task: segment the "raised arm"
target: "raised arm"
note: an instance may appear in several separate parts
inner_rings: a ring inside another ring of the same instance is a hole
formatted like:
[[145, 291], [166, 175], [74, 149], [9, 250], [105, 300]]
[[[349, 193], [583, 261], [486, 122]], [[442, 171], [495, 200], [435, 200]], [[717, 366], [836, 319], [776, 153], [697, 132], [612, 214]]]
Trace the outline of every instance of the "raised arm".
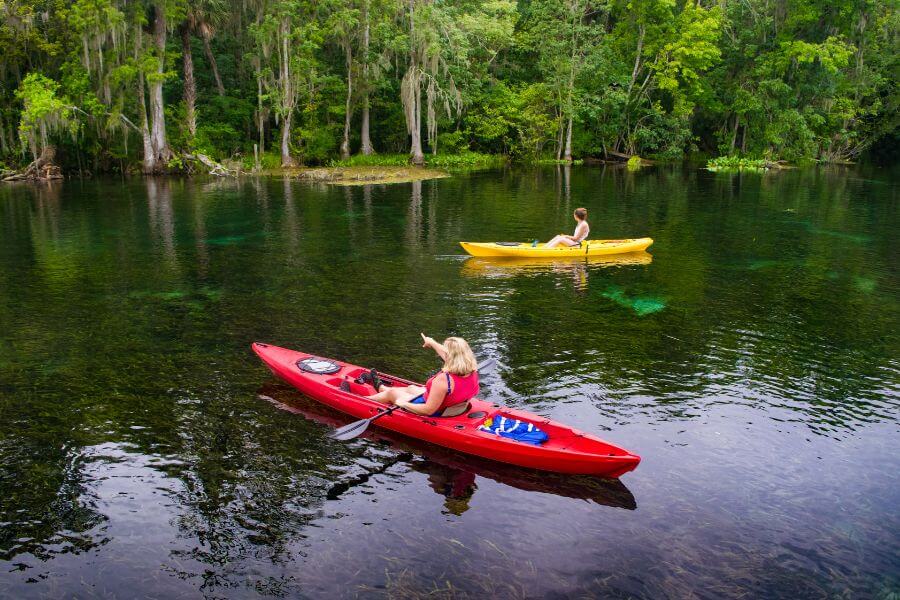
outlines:
[[447, 349], [441, 344], [437, 342], [432, 338], [424, 335], [424, 333], [419, 333], [422, 337], [423, 341], [423, 348], [431, 348], [439, 355], [442, 360], [446, 360], [447, 354]]

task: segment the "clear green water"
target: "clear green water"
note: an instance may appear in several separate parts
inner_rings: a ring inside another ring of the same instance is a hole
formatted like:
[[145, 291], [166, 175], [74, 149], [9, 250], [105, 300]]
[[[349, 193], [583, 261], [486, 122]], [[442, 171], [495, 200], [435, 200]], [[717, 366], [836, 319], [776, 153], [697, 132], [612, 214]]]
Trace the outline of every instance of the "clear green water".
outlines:
[[[900, 375], [897, 182], [886, 174], [823, 170], [736, 176], [680, 169], [618, 170], [588, 168], [495, 171], [407, 185], [342, 188], [269, 180], [194, 182], [172, 180], [68, 182], [50, 187], [0, 186], [0, 597], [353, 597], [430, 597], [895, 598], [900, 592]], [[419, 379], [439, 365], [419, 347], [418, 333], [465, 335], [481, 357], [495, 356], [501, 366], [483, 378], [484, 397], [569, 422], [643, 455], [642, 465], [618, 483], [528, 473], [376, 436], [342, 444], [324, 437], [340, 419], [273, 380], [248, 349], [251, 340], [269, 341]], [[653, 236], [650, 254], [621, 261], [503, 264], [463, 258], [456, 241], [546, 238], [572, 228], [571, 209], [588, 207], [595, 237]]]

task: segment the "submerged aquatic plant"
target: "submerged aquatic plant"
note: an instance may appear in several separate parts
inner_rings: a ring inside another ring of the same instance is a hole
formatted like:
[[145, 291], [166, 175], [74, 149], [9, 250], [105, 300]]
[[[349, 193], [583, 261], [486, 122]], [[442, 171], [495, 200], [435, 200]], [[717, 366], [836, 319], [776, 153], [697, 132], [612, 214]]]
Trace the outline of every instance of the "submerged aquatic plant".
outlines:
[[662, 311], [666, 306], [666, 302], [661, 298], [650, 296], [640, 296], [629, 298], [622, 289], [616, 286], [612, 286], [602, 293], [602, 296], [613, 301], [621, 306], [632, 309], [640, 316], [651, 314]]
[[876, 282], [874, 279], [860, 276], [855, 276], [853, 279], [853, 284], [855, 288], [859, 291], [866, 293], [870, 293], [874, 291], [876, 287]]

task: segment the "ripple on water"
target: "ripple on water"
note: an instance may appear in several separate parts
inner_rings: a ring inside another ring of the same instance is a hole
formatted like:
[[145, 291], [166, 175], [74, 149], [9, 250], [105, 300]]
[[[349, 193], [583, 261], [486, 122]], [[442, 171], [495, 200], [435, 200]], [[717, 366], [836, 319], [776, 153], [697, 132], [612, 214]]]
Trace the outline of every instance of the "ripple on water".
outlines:
[[[799, 170], [760, 178], [714, 177], [662, 167], [625, 177], [618, 170], [590, 168], [514, 169], [422, 183], [342, 190], [260, 179], [214, 183], [143, 180], [0, 188], [0, 547], [5, 553], [0, 596], [331, 597], [341, 596], [576, 597], [893, 597], [898, 591], [898, 397], [895, 186], [841, 186], [842, 179]], [[435, 337], [457, 332], [500, 365], [482, 379], [485, 399], [524, 407], [592, 432], [643, 455], [625, 490], [449, 463], [411, 445], [369, 437], [347, 444], [325, 438], [332, 426], [290, 414], [256, 398], [268, 374], [246, 346], [255, 338], [341, 358], [418, 379], [440, 363], [417, 343], [422, 329]], [[458, 239], [522, 239], [570, 226], [570, 207], [586, 204], [605, 237], [634, 231], [655, 236], [654, 252], [632, 264], [558, 263], [500, 265], [463, 258]]]

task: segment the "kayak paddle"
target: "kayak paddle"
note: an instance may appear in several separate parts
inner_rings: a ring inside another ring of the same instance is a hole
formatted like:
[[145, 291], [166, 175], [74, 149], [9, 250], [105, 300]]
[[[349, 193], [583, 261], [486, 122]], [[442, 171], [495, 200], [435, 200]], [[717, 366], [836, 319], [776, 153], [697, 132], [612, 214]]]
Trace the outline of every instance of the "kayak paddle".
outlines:
[[[329, 435], [330, 438], [341, 441], [347, 441], [356, 438], [366, 431], [371, 423], [376, 420], [391, 413], [400, 407], [395, 405], [371, 417], [354, 422], [337, 429]], [[480, 372], [493, 366], [497, 361], [493, 358], [488, 358], [477, 366], [477, 371]]]

